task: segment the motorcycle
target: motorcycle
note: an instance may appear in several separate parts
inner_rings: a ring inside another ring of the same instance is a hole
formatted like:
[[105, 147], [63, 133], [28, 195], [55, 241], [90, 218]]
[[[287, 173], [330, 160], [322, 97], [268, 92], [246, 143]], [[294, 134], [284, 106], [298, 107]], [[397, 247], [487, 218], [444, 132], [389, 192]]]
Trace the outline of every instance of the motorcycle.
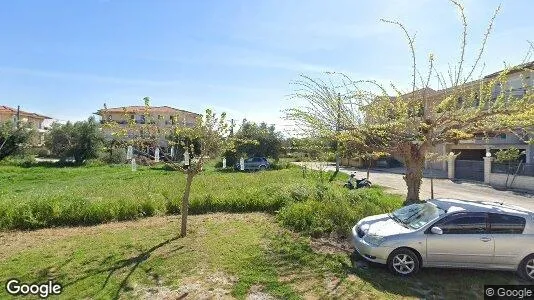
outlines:
[[351, 174], [351, 178], [348, 181], [348, 182], [344, 184], [344, 187], [349, 189], [368, 188], [372, 186], [372, 183], [366, 178], [361, 179], [359, 180], [357, 179], [355, 180], [356, 184], [353, 184], [353, 181], [352, 181], [355, 176], [355, 174]]

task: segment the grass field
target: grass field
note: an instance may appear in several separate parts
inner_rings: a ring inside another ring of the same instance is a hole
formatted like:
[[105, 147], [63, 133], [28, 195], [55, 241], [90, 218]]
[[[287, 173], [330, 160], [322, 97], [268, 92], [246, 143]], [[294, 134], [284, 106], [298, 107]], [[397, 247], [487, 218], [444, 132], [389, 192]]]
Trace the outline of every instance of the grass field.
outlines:
[[[254, 173], [220, 172], [210, 167], [194, 180], [191, 198], [191, 218], [187, 237], [179, 239], [179, 205], [184, 183], [183, 174], [158, 168], [141, 167], [134, 173], [127, 166], [90, 166], [61, 168], [50, 166], [21, 167], [0, 165], [0, 259], [0, 280], [3, 284], [13, 277], [28, 283], [53, 279], [64, 286], [63, 299], [159, 299], [204, 298], [301, 299], [363, 299], [440, 298], [471, 299], [482, 298], [483, 284], [520, 284], [514, 273], [455, 270], [426, 269], [412, 278], [401, 278], [391, 275], [385, 268], [350, 259], [351, 248], [345, 240], [333, 240], [332, 236], [343, 237], [354, 223], [362, 217], [389, 211], [401, 205], [401, 197], [384, 193], [380, 187], [351, 191], [341, 188], [342, 176], [332, 182], [327, 181], [330, 175], [310, 171], [304, 179], [301, 170], [294, 168]], [[1, 289], [0, 298], [7, 298], [6, 291]], [[29, 231], [17, 230], [47, 228]], [[71, 225], [96, 225], [77, 227]]]
[[[135, 173], [126, 165], [117, 166], [93, 166], [60, 168], [48, 166], [36, 166], [27, 168], [18, 166], [0, 166], [0, 229], [31, 229], [62, 226], [101, 224], [112, 221], [132, 220], [144, 217], [179, 213], [185, 178], [182, 173], [159, 168], [140, 167]], [[349, 225], [364, 215], [387, 211], [400, 206], [401, 197], [384, 194], [378, 189], [351, 192], [343, 189], [340, 184], [328, 182], [328, 174], [323, 175], [323, 183], [310, 171], [305, 179], [298, 168], [249, 173], [220, 172], [209, 166], [206, 171], [198, 175], [193, 182], [190, 201], [190, 214], [216, 212], [280, 212], [280, 218], [288, 227], [316, 234], [347, 230]]]
[[[269, 299], [267, 295], [283, 299], [390, 299], [409, 298], [482, 299], [483, 283], [506, 284], [518, 283], [513, 273], [424, 269], [413, 278], [401, 278], [391, 275], [384, 267], [370, 266], [358, 261], [355, 268], [347, 253], [327, 241], [310, 239], [282, 228], [272, 215], [259, 213], [239, 214], [216, 213], [190, 217], [190, 234], [185, 238], [176, 238], [179, 230], [179, 218], [175, 216], [145, 218], [137, 221], [111, 223], [90, 227], [45, 229], [27, 232], [18, 231], [0, 233], [0, 281], [4, 283], [10, 278], [18, 278], [25, 282], [43, 282], [52, 278], [64, 286], [61, 299], [182, 299], [215, 298], [220, 299], [255, 297], [251, 299]], [[1, 289], [0, 298], [7, 298], [6, 291]]]

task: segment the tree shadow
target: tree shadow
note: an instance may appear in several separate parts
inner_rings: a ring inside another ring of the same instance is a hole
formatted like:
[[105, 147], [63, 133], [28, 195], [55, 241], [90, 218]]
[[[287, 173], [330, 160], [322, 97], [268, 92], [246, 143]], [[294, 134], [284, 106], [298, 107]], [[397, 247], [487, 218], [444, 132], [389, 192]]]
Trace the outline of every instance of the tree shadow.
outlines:
[[39, 162], [24, 162], [17, 165], [23, 168], [43, 167], [44, 168], [60, 168], [71, 167], [71, 168], [78, 167], [82, 167], [86, 165], [84, 163], [80, 163], [65, 161], [49, 162], [51, 161], [41, 161]]
[[[123, 269], [129, 269], [127, 274], [121, 281], [112, 298], [113, 299], [119, 299], [120, 293], [126, 289], [128, 281], [132, 274], [137, 270], [141, 263], [149, 259], [153, 252], [181, 238], [179, 237], [175, 237], [170, 239], [166, 240], [135, 256], [127, 259], [122, 259], [115, 262], [109, 267], [98, 268], [89, 270], [86, 275], [79, 278], [71, 282], [64, 284], [62, 288], [65, 288], [92, 277], [104, 273], [108, 273], [108, 275], [97, 293], [105, 289], [108, 284], [115, 273]], [[101, 262], [101, 266], [107, 265], [113, 256], [108, 256]], [[171, 250], [172, 253], [180, 250], [185, 246], [179, 246]]]
[[385, 265], [378, 264], [366, 261], [364, 258], [351, 258], [352, 266], [344, 266], [344, 269], [347, 274], [352, 274], [367, 282], [376, 289], [397, 295], [406, 297], [429, 298], [481, 298], [484, 285], [493, 284], [509, 285], [526, 284], [523, 280], [515, 276], [513, 272], [464, 269], [456, 269], [424, 268], [418, 273], [410, 277], [401, 277], [392, 274]]
[[[323, 253], [299, 240], [278, 235], [270, 237], [274, 246], [266, 252], [266, 256], [276, 268], [279, 275], [290, 284], [303, 287], [302, 293], [310, 292], [317, 293], [316, 284], [325, 286], [319, 298], [353, 299], [366, 296], [365, 292], [361, 290], [361, 286], [369, 286], [376, 290], [402, 297], [408, 297], [432, 299], [451, 298], [461, 299], [480, 298], [483, 294], [483, 286], [487, 284], [529, 284], [515, 276], [513, 272], [477, 270], [424, 268], [416, 275], [409, 277], [394, 276], [385, 265], [369, 262], [363, 258], [352, 255], [351, 250], [336, 243], [320, 242], [332, 249], [337, 249], [336, 253]], [[332, 278], [331, 284], [326, 284], [324, 280], [317, 279]]]
[[332, 182], [337, 176], [339, 172], [340, 171], [336, 171], [332, 173], [329, 179], [329, 182]]

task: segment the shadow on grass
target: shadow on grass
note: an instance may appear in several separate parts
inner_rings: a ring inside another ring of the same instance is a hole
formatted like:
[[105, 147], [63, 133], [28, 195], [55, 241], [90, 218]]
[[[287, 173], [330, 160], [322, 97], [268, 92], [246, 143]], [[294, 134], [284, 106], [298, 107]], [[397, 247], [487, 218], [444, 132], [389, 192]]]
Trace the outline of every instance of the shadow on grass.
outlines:
[[42, 167], [47, 168], [55, 168], [74, 167], [83, 167], [87, 165], [80, 163], [64, 161], [53, 162], [49, 161], [43, 161], [39, 162], [23, 162], [17, 165], [24, 168]]
[[337, 176], [339, 172], [340, 171], [335, 170], [337, 171], [333, 172], [329, 179], [329, 182], [332, 182]]
[[[293, 285], [303, 287], [303, 293], [309, 292], [316, 293], [318, 284], [324, 288], [320, 297], [347, 299], [377, 297], [371, 293], [385, 292], [402, 297], [410, 297], [432, 299], [436, 298], [453, 299], [484, 299], [483, 293], [484, 285], [492, 284], [501, 285], [507, 285], [530, 284], [516, 276], [514, 272], [456, 269], [423, 268], [418, 274], [411, 277], [401, 277], [393, 275], [385, 265], [376, 264], [368, 262], [362, 258], [351, 255], [346, 248], [341, 248], [337, 251], [328, 253], [316, 252], [305, 239], [300, 239], [283, 235], [271, 237], [272, 250], [268, 251], [267, 256], [276, 267], [281, 278], [290, 278], [289, 282]], [[338, 248], [338, 244], [332, 244], [333, 248]]]
[[[181, 237], [175, 237], [164, 241], [143, 252], [136, 256], [126, 259], [119, 260], [115, 262], [109, 267], [105, 267], [89, 270], [86, 275], [64, 285], [62, 286], [65, 288], [92, 277], [104, 273], [108, 273], [108, 274], [99, 291], [95, 295], [100, 291], [104, 290], [115, 273], [123, 269], [128, 269], [126, 276], [121, 281], [112, 298], [113, 299], [119, 299], [120, 293], [126, 289], [128, 281], [132, 274], [137, 270], [141, 263], [149, 259], [152, 253], [157, 250], [180, 238]], [[109, 265], [112, 258], [112, 256], [108, 256], [101, 262], [101, 266]], [[173, 249], [171, 252], [175, 252], [185, 247], [184, 246], [180, 246]]]

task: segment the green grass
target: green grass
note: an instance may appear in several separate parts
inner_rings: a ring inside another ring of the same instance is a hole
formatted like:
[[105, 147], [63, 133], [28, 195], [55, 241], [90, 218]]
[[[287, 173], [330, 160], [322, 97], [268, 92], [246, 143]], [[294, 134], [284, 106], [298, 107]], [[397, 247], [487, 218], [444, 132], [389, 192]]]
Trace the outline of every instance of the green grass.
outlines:
[[[45, 282], [50, 278], [64, 286], [60, 299], [127, 299], [165, 297], [175, 299], [188, 293], [186, 299], [229, 297], [244, 299], [253, 291], [259, 291], [281, 299], [399, 299], [432, 298], [483, 299], [483, 284], [519, 284], [513, 273], [424, 269], [413, 278], [400, 278], [392, 275], [382, 266], [354, 267], [348, 255], [342, 251], [329, 251], [335, 249], [281, 228], [271, 215], [257, 213], [247, 214], [224, 214], [220, 213], [191, 217], [188, 237], [178, 239], [179, 217], [154, 217], [131, 222], [113, 223], [90, 227], [48, 229], [25, 232], [7, 232], [0, 235], [2, 250], [0, 254], [0, 282], [4, 283], [11, 278], [17, 278], [25, 282]], [[5, 289], [0, 289], [0, 299], [8, 298]]]
[[[182, 173], [158, 168], [141, 167], [133, 173], [128, 165], [54, 167], [54, 165], [34, 166], [29, 167], [13, 166], [0, 166], [0, 229], [32, 229], [63, 226], [92, 225], [116, 221], [133, 220], [145, 217], [179, 213], [185, 178]], [[347, 230], [352, 223], [362, 217], [373, 213], [388, 211], [401, 204], [400, 197], [383, 194], [379, 189], [360, 191], [349, 191], [342, 188], [341, 184], [328, 182], [329, 174], [323, 174], [321, 179], [317, 172], [308, 171], [304, 179], [300, 169], [294, 168], [251, 173], [219, 172], [209, 166], [206, 171], [198, 175], [194, 180], [191, 193], [189, 210], [191, 214], [201, 214], [213, 212], [280, 212], [280, 221], [291, 228], [317, 234], [335, 231], [341, 233]], [[316, 209], [321, 212], [308, 214]]]

